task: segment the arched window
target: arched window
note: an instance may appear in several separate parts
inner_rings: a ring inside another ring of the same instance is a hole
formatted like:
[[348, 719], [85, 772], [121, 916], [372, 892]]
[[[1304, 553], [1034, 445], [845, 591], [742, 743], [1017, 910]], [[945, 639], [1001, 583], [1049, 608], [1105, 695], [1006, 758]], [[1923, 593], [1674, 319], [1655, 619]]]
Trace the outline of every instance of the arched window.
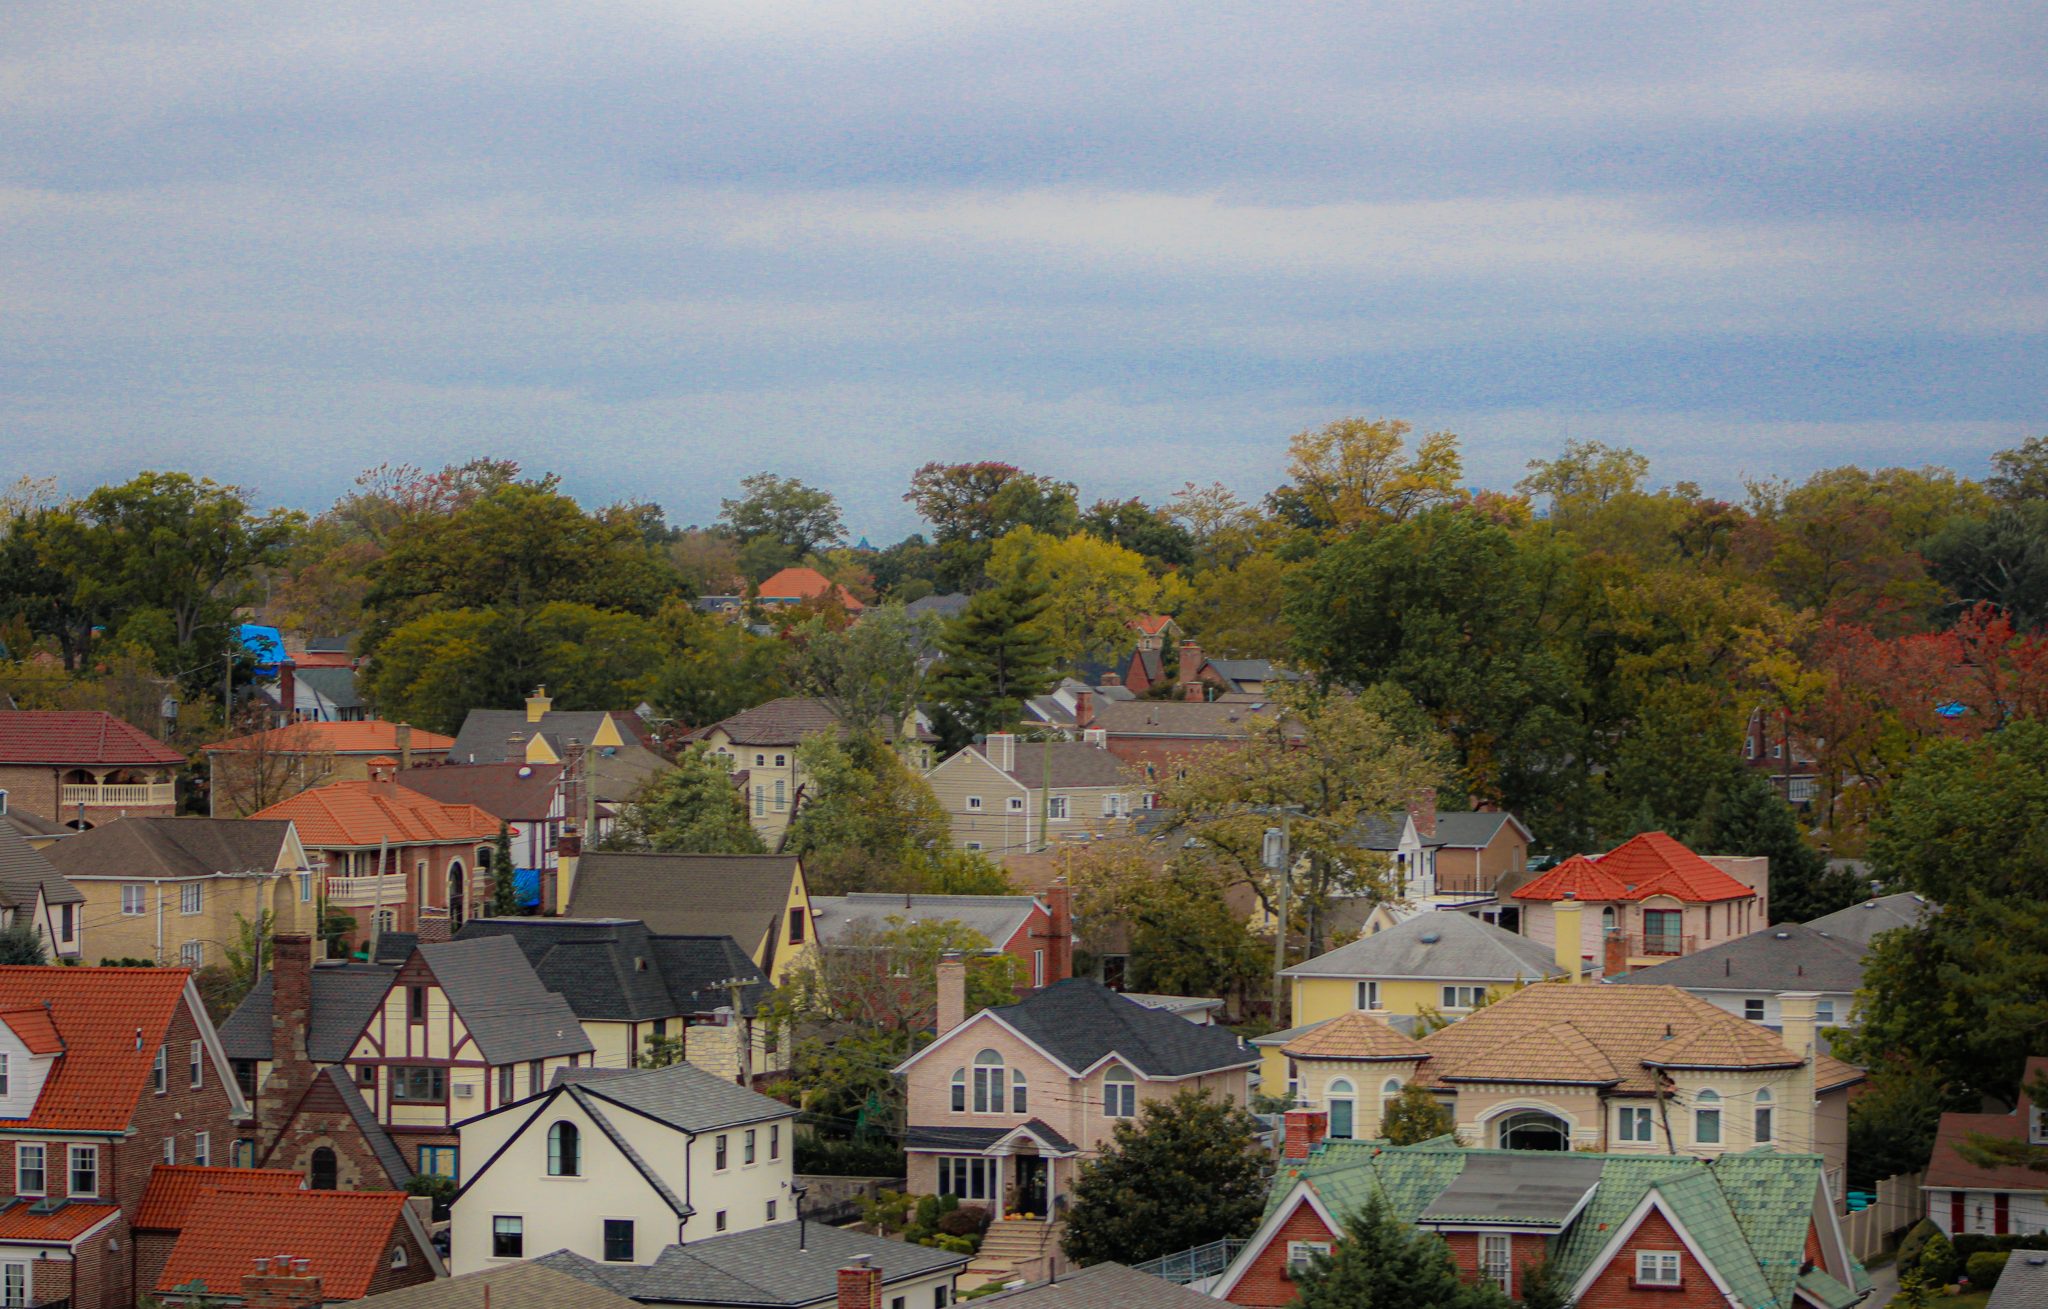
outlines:
[[1002, 1113], [1004, 1108], [1005, 1072], [1000, 1052], [990, 1049], [979, 1052], [974, 1058], [973, 1111], [977, 1113]]
[[1616, 909], [1612, 905], [1602, 908], [1601, 915], [1601, 926], [1603, 934], [1611, 934], [1617, 930]]
[[1130, 1118], [1135, 1116], [1135, 1079], [1130, 1070], [1121, 1066], [1116, 1066], [1107, 1071], [1104, 1078], [1104, 1112], [1106, 1116], [1116, 1118]]
[[559, 1121], [550, 1126], [548, 1134], [548, 1175], [574, 1177], [580, 1175], [580, 1131], [574, 1123]]
[[964, 1112], [966, 1108], [966, 1091], [967, 1081], [965, 1068], [957, 1068], [952, 1075], [950, 1085], [950, 1107], [953, 1113]]
[[1402, 1090], [1402, 1082], [1396, 1078], [1389, 1078], [1384, 1082], [1381, 1093], [1382, 1108], [1396, 1098]]
[[1499, 1120], [1497, 1134], [1499, 1147], [1505, 1149], [1563, 1151], [1571, 1149], [1569, 1125], [1556, 1116], [1540, 1110], [1522, 1110], [1507, 1115]]
[[338, 1185], [338, 1160], [334, 1150], [322, 1145], [311, 1153], [309, 1168], [309, 1188], [313, 1190], [336, 1190]]
[[1754, 1135], [1756, 1144], [1770, 1143], [1774, 1138], [1774, 1123], [1773, 1098], [1768, 1088], [1760, 1088], [1755, 1097], [1754, 1124]]
[[1694, 1111], [1695, 1129], [1694, 1138], [1696, 1144], [1720, 1144], [1722, 1140], [1722, 1117], [1721, 1098], [1713, 1089], [1704, 1089], [1696, 1096]]
[[1355, 1104], [1353, 1083], [1345, 1079], [1337, 1079], [1328, 1084], [1326, 1095], [1329, 1105], [1329, 1136], [1334, 1139], [1352, 1139], [1355, 1133]]

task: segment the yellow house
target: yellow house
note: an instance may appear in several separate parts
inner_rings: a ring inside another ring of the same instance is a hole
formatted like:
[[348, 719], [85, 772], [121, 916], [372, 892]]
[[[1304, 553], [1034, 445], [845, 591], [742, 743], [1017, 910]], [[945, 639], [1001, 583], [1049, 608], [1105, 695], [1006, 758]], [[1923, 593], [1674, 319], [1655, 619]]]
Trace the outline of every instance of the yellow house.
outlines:
[[[723, 763], [736, 782], [744, 786], [751, 825], [770, 849], [778, 847], [794, 816], [809, 778], [800, 770], [796, 751], [805, 739], [825, 733], [839, 734], [845, 731], [838, 715], [824, 700], [814, 697], [782, 697], [743, 711], [697, 732], [696, 740]], [[921, 773], [932, 766], [936, 739], [919, 716], [913, 714], [899, 730], [883, 729], [908, 766]]]
[[557, 711], [543, 686], [528, 696], [522, 710], [472, 709], [445, 757], [453, 764], [522, 762], [538, 766], [572, 764], [571, 772], [579, 782], [569, 816], [590, 831], [604, 826], [590, 821], [598, 804], [615, 805], [629, 800], [648, 780], [671, 767], [638, 715], [624, 711]]
[[272, 915], [271, 932], [317, 933], [316, 877], [292, 821], [185, 817], [130, 817], [82, 831], [54, 844], [43, 856], [85, 896], [83, 915], [93, 926], [93, 949], [96, 958], [153, 960], [156, 964], [201, 967], [225, 962], [227, 952], [264, 913]]

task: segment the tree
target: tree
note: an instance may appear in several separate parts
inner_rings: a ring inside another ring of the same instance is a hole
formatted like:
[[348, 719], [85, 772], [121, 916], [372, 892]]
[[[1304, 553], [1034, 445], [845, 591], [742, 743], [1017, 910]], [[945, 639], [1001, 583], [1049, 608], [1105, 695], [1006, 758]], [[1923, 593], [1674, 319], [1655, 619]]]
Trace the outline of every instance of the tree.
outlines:
[[813, 488], [794, 478], [782, 478], [763, 471], [741, 480], [742, 497], [722, 500], [720, 524], [743, 544], [765, 536], [784, 546], [792, 560], [799, 560], [844, 540], [845, 530], [835, 498], [828, 492]]
[[1993, 474], [1986, 483], [1986, 489], [1996, 498], [2006, 504], [2048, 500], [2048, 436], [2037, 436], [2023, 441], [2018, 447], [1996, 453], [1992, 459]]
[[963, 464], [926, 463], [913, 474], [910, 491], [904, 496], [932, 526], [938, 558], [931, 574], [936, 585], [948, 590], [978, 590], [984, 581], [983, 569], [994, 541], [1022, 525], [1043, 533], [1062, 536], [1075, 532], [1079, 522], [1074, 485], [1028, 473], [1010, 464], [985, 461]]
[[850, 733], [843, 738], [817, 734], [798, 744], [798, 772], [805, 778], [803, 803], [791, 823], [781, 849], [802, 857], [807, 879], [817, 894], [839, 894], [862, 890], [919, 890], [938, 852], [950, 849], [950, 821], [922, 777], [911, 771], [894, 749], [873, 733]]
[[661, 713], [689, 726], [706, 726], [790, 691], [787, 649], [781, 640], [755, 634], [749, 628], [677, 601], [664, 607], [657, 621], [669, 639], [671, 651], [656, 676], [652, 702]]
[[1950, 592], [1952, 611], [1987, 602], [2007, 612], [2016, 626], [2030, 630], [2048, 625], [2048, 498], [2034, 498], [1999, 507], [1985, 518], [1958, 517], [1922, 545], [1932, 577]]
[[1772, 922], [1806, 922], [1867, 898], [1870, 886], [1850, 871], [1830, 871], [1826, 858], [1806, 842], [1792, 810], [1768, 780], [1749, 768], [1737, 767], [1723, 789], [1711, 797], [1698, 838], [1699, 846], [1721, 854], [1768, 857], [1770, 877], [1770, 916]]
[[1526, 1265], [1517, 1270], [1516, 1280], [1520, 1293], [1515, 1302], [1519, 1309], [1572, 1309], [1571, 1283], [1561, 1276], [1555, 1264], [1546, 1258], [1538, 1262]]
[[1437, 1234], [1412, 1230], [1397, 1221], [1377, 1191], [1345, 1220], [1343, 1232], [1331, 1256], [1317, 1258], [1298, 1278], [1296, 1304], [1302, 1309], [1504, 1309], [1507, 1301], [1498, 1288], [1488, 1281], [1464, 1282], [1447, 1243]]
[[700, 747], [692, 747], [677, 762], [675, 767], [650, 777], [620, 814], [618, 824], [606, 843], [609, 848], [677, 853], [754, 854], [766, 852], [760, 838], [749, 824], [745, 799], [719, 758]]
[[1156, 578], [1139, 554], [1082, 532], [1058, 538], [1021, 526], [997, 541], [987, 565], [989, 579], [997, 585], [1036, 586], [1046, 593], [1047, 605], [1040, 619], [1052, 657], [1064, 663], [1117, 654], [1130, 640], [1130, 620], [1145, 614], [1172, 611], [1184, 598], [1184, 586], [1176, 576]]
[[505, 648], [503, 616], [489, 609], [450, 609], [423, 615], [392, 631], [360, 676], [361, 685], [383, 718], [414, 723], [438, 731], [456, 732], [471, 707], [510, 704], [524, 689], [514, 680]]
[[1849, 1186], [1869, 1190], [1882, 1179], [1923, 1169], [1931, 1155], [1942, 1113], [1953, 1106], [1938, 1076], [1900, 1059], [1884, 1059], [1872, 1066], [1870, 1082], [1849, 1106], [1847, 1133]]
[[893, 734], [899, 731], [921, 694], [922, 654], [931, 644], [933, 625], [926, 616], [909, 614], [901, 605], [883, 605], [865, 612], [858, 623], [838, 628], [821, 616], [797, 624], [789, 633], [793, 678], [801, 688], [825, 701], [849, 731]]
[[1440, 431], [1421, 438], [1410, 457], [1404, 448], [1411, 425], [1398, 419], [1365, 420], [1339, 419], [1318, 430], [1300, 432], [1289, 441], [1288, 491], [1301, 506], [1309, 526], [1335, 534], [1345, 534], [1367, 525], [1402, 521], [1433, 505], [1449, 503], [1457, 497], [1463, 470], [1456, 435]]
[[520, 907], [516, 882], [516, 874], [508, 825], [501, 821], [499, 831], [492, 848], [489, 868], [492, 884], [488, 913], [493, 917], [510, 917], [519, 915]]
[[1241, 1012], [1245, 998], [1270, 980], [1271, 947], [1255, 938], [1242, 915], [1232, 912], [1225, 898], [1232, 871], [1219, 860], [1183, 849], [1166, 858], [1155, 844], [1134, 839], [1093, 843], [1068, 857], [1064, 869], [1075, 889], [1080, 913], [1092, 922], [1123, 924], [1128, 933], [1127, 984], [1142, 992], [1213, 996], [1234, 1000], [1231, 1010]]
[[1448, 1135], [1456, 1135], [1455, 1117], [1428, 1089], [1417, 1083], [1410, 1082], [1403, 1085], [1400, 1091], [1387, 1105], [1382, 1117], [1379, 1135], [1395, 1146], [1411, 1145]]
[[1053, 686], [1055, 661], [1042, 620], [1050, 602], [1044, 583], [1023, 572], [973, 597], [964, 611], [941, 626], [936, 642], [942, 657], [932, 673], [927, 690], [934, 700], [947, 707], [971, 735], [1005, 730], [1020, 720], [1024, 702]]
[[0, 966], [43, 965], [48, 963], [47, 952], [40, 928], [28, 920], [18, 920], [12, 925], [0, 931]]
[[1193, 563], [1193, 539], [1189, 531], [1165, 511], [1151, 507], [1135, 497], [1120, 501], [1098, 500], [1081, 519], [1082, 530], [1103, 540], [1132, 551], [1143, 557], [1156, 573], [1187, 566]]
[[1970, 893], [1991, 901], [2048, 897], [2048, 722], [2022, 720], [1978, 741], [1946, 741], [1935, 743], [1895, 785], [1889, 809], [1875, 825], [1871, 851], [1874, 864], [1887, 883], [1915, 890], [1942, 904], [1960, 906]]
[[848, 1024], [885, 1033], [898, 1042], [905, 1055], [911, 1052], [913, 1037], [925, 1033], [936, 1020], [937, 966], [949, 953], [963, 955], [966, 971], [966, 1013], [1015, 1003], [1017, 987], [1025, 981], [1019, 959], [994, 949], [983, 935], [954, 920], [889, 916], [883, 929], [848, 932], [832, 945], [815, 947], [795, 966], [769, 1006], [779, 1027], [810, 1023]]
[[253, 814], [328, 779], [333, 769], [333, 753], [322, 748], [317, 732], [308, 724], [297, 722], [278, 727], [270, 726], [270, 712], [266, 706], [251, 704], [236, 715], [233, 735], [234, 749], [215, 749], [208, 755], [212, 813], [225, 818]]
[[1638, 492], [1648, 471], [1649, 460], [1628, 447], [1612, 447], [1596, 441], [1570, 441], [1557, 459], [1531, 461], [1527, 464], [1528, 474], [1515, 486], [1523, 495], [1549, 497], [1551, 521], [1565, 526], [1619, 497]]
[[1291, 566], [1272, 554], [1251, 554], [1234, 566], [1217, 568], [1195, 575], [1189, 599], [1178, 613], [1183, 627], [1199, 637], [1205, 654], [1216, 657], [1257, 658], [1284, 657], [1293, 648], [1294, 634], [1284, 612]]
[[1189, 480], [1172, 496], [1171, 517], [1189, 532], [1194, 563], [1205, 568], [1229, 567], [1251, 553], [1255, 545], [1260, 521], [1258, 513], [1219, 481], [1202, 488]]
[[1095, 1160], [1085, 1163], [1074, 1188], [1062, 1248], [1070, 1259], [1086, 1264], [1112, 1260], [1130, 1265], [1216, 1241], [1248, 1236], [1257, 1224], [1264, 1202], [1266, 1163], [1257, 1146], [1257, 1121], [1231, 1101], [1204, 1091], [1183, 1090], [1169, 1099], [1143, 1100], [1137, 1118], [1117, 1120], [1110, 1141]]

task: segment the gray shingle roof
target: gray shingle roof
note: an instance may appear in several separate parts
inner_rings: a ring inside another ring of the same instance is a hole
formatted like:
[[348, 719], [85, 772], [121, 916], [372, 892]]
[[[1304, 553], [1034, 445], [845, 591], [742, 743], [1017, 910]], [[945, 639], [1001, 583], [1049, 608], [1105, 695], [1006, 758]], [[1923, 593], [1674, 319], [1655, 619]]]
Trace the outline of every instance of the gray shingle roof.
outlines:
[[591, 1280], [578, 1278], [538, 1262], [519, 1262], [412, 1286], [356, 1301], [357, 1309], [479, 1309], [488, 1286], [493, 1309], [638, 1309], [634, 1301]]
[[639, 1021], [671, 1017], [690, 1011], [678, 1007], [668, 988], [659, 956], [644, 923], [634, 920], [517, 917], [471, 919], [454, 936], [458, 941], [490, 936], [506, 936], [518, 945], [546, 988], [562, 995], [579, 1018], [612, 1021]]
[[668, 761], [649, 747], [641, 736], [640, 720], [632, 713], [595, 711], [550, 711], [536, 723], [528, 723], [524, 710], [472, 709], [446, 757], [450, 763], [501, 763], [515, 757], [509, 753], [509, 739], [514, 733], [529, 739], [537, 734], [545, 737], [558, 757], [567, 759], [571, 737], [588, 744], [607, 717], [619, 726], [627, 744], [608, 753], [596, 752], [589, 757], [594, 797], [607, 803], [628, 800], [648, 778], [669, 768]]
[[741, 988], [740, 1014], [753, 1017], [772, 989], [748, 955], [731, 937], [676, 935], [651, 938], [672, 996], [688, 1013], [708, 1013], [732, 1004], [731, 991], [725, 984], [728, 979], [751, 977], [758, 979]]
[[512, 761], [493, 764], [446, 764], [409, 768], [397, 775], [398, 785], [441, 802], [471, 804], [506, 822], [541, 822], [548, 818], [563, 771], [562, 764], [529, 764]]
[[855, 938], [890, 931], [892, 917], [908, 923], [953, 921], [976, 932], [989, 942], [992, 949], [1001, 949], [1024, 925], [1037, 904], [1035, 897], [1023, 896], [856, 893], [843, 896], [811, 898], [820, 942], [837, 945]]
[[417, 949], [483, 1056], [492, 1066], [594, 1051], [594, 1047], [564, 997], [546, 989], [516, 943], [507, 936], [422, 944]]
[[684, 1062], [653, 1070], [565, 1069], [557, 1073], [556, 1083], [569, 1086], [580, 1097], [591, 1096], [623, 1106], [683, 1131], [694, 1133], [795, 1115], [795, 1108], [732, 1083], [722, 1077]]
[[1591, 1191], [1599, 1185], [1606, 1164], [1599, 1158], [1583, 1158], [1567, 1153], [1544, 1156], [1476, 1152], [1466, 1159], [1463, 1169], [1422, 1211], [1417, 1225], [1456, 1221], [1540, 1226], [1558, 1230], [1584, 1206]]
[[768, 934], [778, 932], [798, 862], [793, 855], [713, 855], [597, 852], [582, 856], [567, 912], [571, 917], [640, 919], [656, 934], [730, 936], [749, 951]]
[[[84, 896], [56, 870], [45, 853], [34, 850], [12, 825], [0, 823], [0, 904], [11, 909], [32, 909], [39, 889], [48, 902], [54, 904], [83, 902]], [[53, 846], [53, 850], [77, 838], [67, 838]]]
[[357, 687], [355, 669], [342, 667], [296, 669], [294, 676], [298, 683], [311, 689], [338, 710], [360, 709], [366, 704]]
[[202, 817], [129, 817], [84, 831], [52, 846], [44, 855], [63, 874], [155, 878], [190, 878], [222, 873], [269, 872], [276, 868], [292, 825], [288, 820], [226, 819]]
[[1808, 922], [1806, 926], [1867, 948], [1875, 935], [1884, 931], [1917, 925], [1925, 916], [1938, 911], [1937, 906], [1914, 893], [1897, 893], [1867, 900]]
[[1243, 682], [1270, 683], [1276, 681], [1291, 682], [1303, 680], [1300, 673], [1278, 668], [1268, 659], [1224, 659], [1210, 658], [1205, 661], [1207, 666], [1214, 669], [1238, 689]]
[[1252, 1063], [1257, 1055], [1234, 1034], [1220, 1027], [1197, 1025], [1170, 1013], [1131, 1002], [1091, 979], [1066, 979], [1038, 991], [1019, 1003], [989, 1010], [1077, 1073], [1111, 1053], [1149, 1077], [1179, 1077]]
[[2014, 1250], [1992, 1294], [1985, 1309], [2048, 1309], [2048, 1251]]
[[[395, 967], [380, 964], [350, 963], [315, 965], [311, 977], [311, 1013], [307, 1056], [318, 1063], [334, 1063], [346, 1059], [355, 1041], [384, 998], [396, 973]], [[266, 971], [242, 1002], [218, 1028], [226, 1053], [231, 1059], [268, 1060], [272, 1058], [272, 974]]]
[[1436, 815], [1435, 841], [1438, 845], [1465, 848], [1481, 848], [1490, 843], [1503, 826], [1518, 820], [1508, 813], [1500, 811], [1439, 811]]
[[1056, 1281], [1039, 1282], [977, 1299], [976, 1304], [1002, 1303], [1016, 1309], [1216, 1309], [1217, 1300], [1190, 1288], [1112, 1261], [1065, 1273]]
[[1853, 992], [1862, 985], [1862, 945], [1801, 924], [1785, 923], [1701, 950], [1693, 954], [1607, 979], [1618, 984], [1668, 985], [1690, 990], [1782, 992], [1790, 991]]
[[[1125, 761], [1095, 745], [1072, 742], [1053, 742], [1047, 743], [1019, 741], [1014, 744], [1014, 767], [1006, 774], [1030, 789], [1039, 789], [1048, 778], [1055, 789], [1082, 788], [1103, 788], [1129, 785]], [[969, 747], [987, 757], [986, 746], [977, 745]]]
[[319, 1072], [339, 1094], [346, 1110], [395, 1186], [402, 1187], [410, 1182], [414, 1174], [388, 1132], [364, 1099], [345, 1066], [329, 1065]]
[[[904, 1142], [906, 1148], [916, 1150], [984, 1150], [1018, 1130], [1019, 1126], [997, 1127], [910, 1126], [906, 1128]], [[1076, 1152], [1078, 1147], [1040, 1118], [1033, 1117], [1021, 1125], [1039, 1136], [1045, 1143], [1062, 1152]]]
[[1287, 969], [1285, 975], [1378, 978], [1405, 978], [1509, 982], [1561, 975], [1550, 948], [1463, 913], [1438, 911], [1418, 914], [1396, 925]]
[[837, 1300], [837, 1271], [858, 1256], [869, 1256], [887, 1285], [965, 1267], [967, 1256], [814, 1223], [801, 1224], [806, 1233], [800, 1250], [798, 1222], [788, 1221], [664, 1248], [650, 1267], [602, 1266], [564, 1251], [545, 1256], [537, 1263], [633, 1297], [640, 1302], [703, 1305], [799, 1306]]

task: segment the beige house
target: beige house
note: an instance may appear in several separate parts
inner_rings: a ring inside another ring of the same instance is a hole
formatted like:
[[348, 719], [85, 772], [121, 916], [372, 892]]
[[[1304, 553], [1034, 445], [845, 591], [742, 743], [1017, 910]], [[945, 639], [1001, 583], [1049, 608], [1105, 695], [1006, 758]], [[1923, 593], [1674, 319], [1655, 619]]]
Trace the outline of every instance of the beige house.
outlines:
[[[802, 801], [807, 778], [799, 768], [796, 750], [806, 738], [827, 733], [842, 734], [845, 729], [838, 715], [824, 700], [814, 697], [783, 697], [743, 711], [699, 731], [693, 739], [721, 760], [747, 798], [751, 825], [770, 849], [777, 849]], [[908, 766], [921, 772], [932, 766], [936, 741], [923, 717], [915, 714], [899, 728], [885, 729], [885, 738], [894, 743]]]
[[271, 932], [316, 933], [318, 879], [292, 821], [187, 817], [130, 817], [81, 832], [53, 845], [44, 856], [84, 895], [83, 914], [94, 925], [93, 948], [96, 958], [140, 960], [196, 968], [225, 962], [227, 951], [268, 912]]
[[997, 733], [956, 753], [925, 774], [926, 780], [950, 820], [954, 844], [961, 849], [983, 851], [997, 857], [1040, 851], [1060, 842], [1085, 841], [1120, 833], [1144, 802], [1145, 786], [1127, 774], [1125, 762], [1108, 751], [1103, 733], [1090, 729], [1082, 742], [1020, 742], [1013, 734]]

